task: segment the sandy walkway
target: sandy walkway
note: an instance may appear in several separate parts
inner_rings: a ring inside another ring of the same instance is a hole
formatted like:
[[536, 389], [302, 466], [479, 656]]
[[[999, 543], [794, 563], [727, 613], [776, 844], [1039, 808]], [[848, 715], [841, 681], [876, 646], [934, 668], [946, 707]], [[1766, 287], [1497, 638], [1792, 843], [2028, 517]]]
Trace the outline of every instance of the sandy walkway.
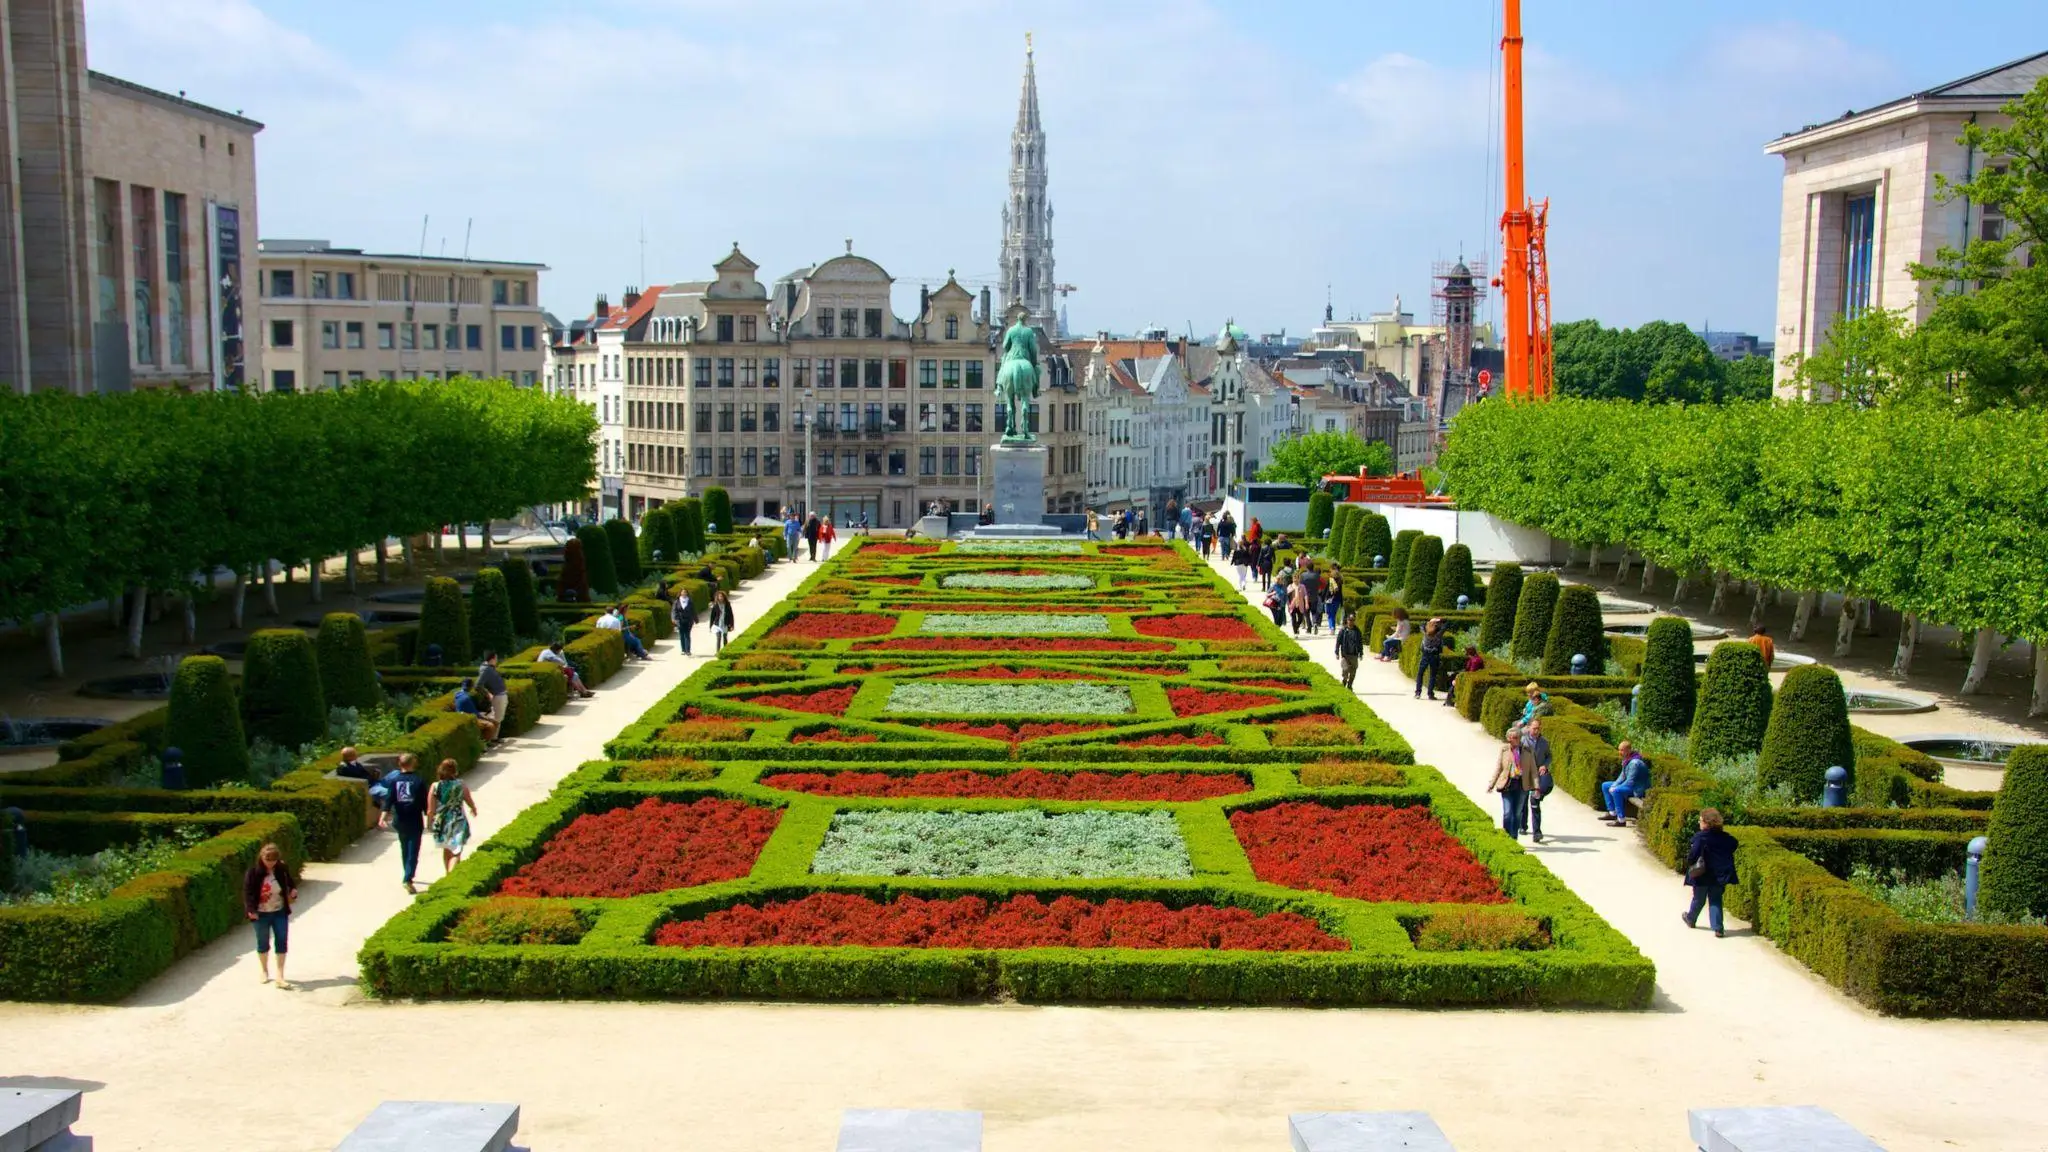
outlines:
[[[129, 1005], [111, 1009], [0, 1005], [4, 1084], [57, 1082], [93, 1087], [80, 1128], [106, 1149], [325, 1151], [381, 1098], [506, 1099], [524, 1105], [523, 1142], [545, 1151], [686, 1147], [736, 1151], [831, 1148], [840, 1108], [857, 1105], [983, 1109], [989, 1151], [1249, 1152], [1285, 1148], [1285, 1113], [1318, 1108], [1425, 1108], [1466, 1152], [1685, 1149], [1684, 1108], [1703, 1104], [1822, 1103], [1894, 1150], [2039, 1150], [2048, 1140], [2030, 1088], [2048, 1077], [2048, 1025], [1897, 1021], [1871, 1016], [1745, 930], [1723, 941], [1679, 926], [1680, 884], [1637, 846], [1560, 792], [1548, 803], [1545, 861], [1658, 962], [1661, 994], [1652, 1012], [1189, 1010], [951, 1006], [830, 1006], [717, 1004], [385, 1004], [361, 1001], [352, 985], [354, 947], [403, 901], [389, 840], [367, 838], [348, 861], [318, 869], [294, 970], [308, 990], [291, 995], [258, 986], [240, 933], [186, 961]], [[553, 730], [522, 740], [477, 790], [485, 835], [595, 749], [686, 671], [665, 646], [660, 658]], [[1370, 662], [1360, 679], [1364, 696], [1463, 788], [1478, 795], [1492, 742], [1446, 708], [1413, 702], [1397, 671]], [[738, 600], [743, 623], [809, 571], [805, 565], [758, 582]], [[1306, 646], [1329, 662], [1327, 636]]]

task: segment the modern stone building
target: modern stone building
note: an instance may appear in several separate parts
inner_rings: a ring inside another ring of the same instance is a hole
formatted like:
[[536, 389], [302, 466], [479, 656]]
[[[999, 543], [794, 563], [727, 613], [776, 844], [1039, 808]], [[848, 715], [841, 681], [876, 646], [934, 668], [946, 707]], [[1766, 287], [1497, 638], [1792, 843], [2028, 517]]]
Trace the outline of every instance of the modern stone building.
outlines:
[[253, 334], [260, 347], [264, 389], [281, 392], [335, 388], [365, 380], [477, 378], [504, 378], [528, 387], [542, 381], [547, 343], [546, 321], [539, 305], [540, 264], [370, 253], [317, 240], [263, 240], [259, 247], [258, 271], [263, 323]]
[[0, 0], [0, 143], [7, 161], [0, 175], [0, 376], [18, 390], [119, 391], [146, 385], [236, 389], [253, 383], [244, 333], [257, 322], [257, 308], [242, 294], [256, 222], [255, 136], [263, 127], [254, 120], [87, 70], [83, 0]]
[[1765, 147], [1784, 161], [1776, 341], [1779, 391], [1788, 392], [1793, 368], [1786, 363], [1820, 348], [1837, 318], [1876, 308], [1904, 311], [1913, 322], [1926, 319], [1932, 297], [1910, 274], [1913, 263], [1932, 263], [1943, 246], [1959, 249], [1975, 237], [2002, 237], [2005, 223], [1998, 214], [1962, 199], [1938, 202], [1935, 175], [1962, 182], [2000, 161], [1957, 143], [1966, 122], [2003, 121], [1999, 109], [2030, 90], [2048, 71], [2048, 51], [1784, 135]]

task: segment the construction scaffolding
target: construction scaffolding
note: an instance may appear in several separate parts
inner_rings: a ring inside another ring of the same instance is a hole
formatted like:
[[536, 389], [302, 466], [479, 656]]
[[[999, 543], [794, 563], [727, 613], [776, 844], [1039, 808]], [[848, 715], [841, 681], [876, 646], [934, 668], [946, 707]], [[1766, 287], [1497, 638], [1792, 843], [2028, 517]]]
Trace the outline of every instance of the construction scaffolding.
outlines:
[[1483, 260], [1469, 262], [1462, 259], [1454, 262], [1437, 261], [1432, 268], [1431, 325], [1443, 331], [1444, 346], [1426, 390], [1432, 412], [1444, 419], [1478, 396], [1479, 384], [1472, 362], [1482, 304], [1487, 297], [1488, 273]]

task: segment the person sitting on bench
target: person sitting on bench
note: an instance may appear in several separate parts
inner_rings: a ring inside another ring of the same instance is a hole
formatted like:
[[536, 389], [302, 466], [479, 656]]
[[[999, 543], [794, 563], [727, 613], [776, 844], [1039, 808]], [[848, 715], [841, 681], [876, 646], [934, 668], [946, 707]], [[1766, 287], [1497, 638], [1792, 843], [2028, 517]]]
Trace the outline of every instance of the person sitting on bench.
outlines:
[[454, 695], [453, 710], [468, 714], [475, 718], [484, 741], [488, 744], [496, 741], [498, 734], [498, 725], [492, 718], [489, 708], [479, 701], [473, 691], [473, 679], [464, 678]]
[[1627, 821], [1627, 800], [1632, 797], [1639, 799], [1646, 795], [1650, 785], [1650, 770], [1647, 760], [1633, 748], [1631, 743], [1624, 741], [1619, 746], [1622, 763], [1621, 772], [1617, 779], [1600, 783], [1600, 791], [1609, 813], [1605, 822], [1615, 827], [1624, 827]]

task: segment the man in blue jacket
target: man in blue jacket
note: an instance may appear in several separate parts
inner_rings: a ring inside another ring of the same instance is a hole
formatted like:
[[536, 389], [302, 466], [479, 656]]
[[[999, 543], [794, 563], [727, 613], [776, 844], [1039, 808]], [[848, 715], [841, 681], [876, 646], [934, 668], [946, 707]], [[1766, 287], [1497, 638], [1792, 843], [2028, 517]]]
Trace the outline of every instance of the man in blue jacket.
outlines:
[[1601, 794], [1608, 811], [1606, 823], [1618, 827], [1626, 826], [1627, 800], [1631, 797], [1640, 798], [1646, 795], [1650, 785], [1650, 770], [1646, 759], [1625, 740], [1619, 747], [1622, 763], [1620, 774], [1616, 780], [1604, 782], [1600, 785]]
[[417, 761], [414, 755], [407, 753], [400, 756], [398, 769], [387, 777], [384, 783], [388, 786], [391, 803], [380, 824], [396, 831], [401, 848], [402, 882], [408, 893], [415, 892], [415, 879], [427, 800], [427, 783], [417, 774]]

